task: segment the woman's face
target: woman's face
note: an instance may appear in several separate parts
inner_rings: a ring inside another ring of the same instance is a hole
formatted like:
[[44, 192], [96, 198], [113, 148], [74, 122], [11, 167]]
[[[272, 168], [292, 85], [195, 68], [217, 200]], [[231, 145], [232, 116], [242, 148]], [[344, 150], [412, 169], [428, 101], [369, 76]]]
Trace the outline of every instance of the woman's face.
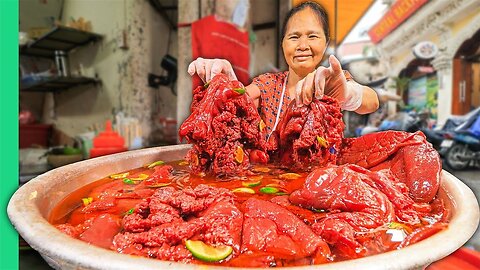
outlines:
[[282, 47], [286, 61], [290, 68], [299, 76], [304, 77], [315, 69], [321, 62], [326, 46], [326, 39], [322, 24], [312, 9], [306, 8], [293, 15], [289, 20], [286, 27], [285, 36], [282, 42]]

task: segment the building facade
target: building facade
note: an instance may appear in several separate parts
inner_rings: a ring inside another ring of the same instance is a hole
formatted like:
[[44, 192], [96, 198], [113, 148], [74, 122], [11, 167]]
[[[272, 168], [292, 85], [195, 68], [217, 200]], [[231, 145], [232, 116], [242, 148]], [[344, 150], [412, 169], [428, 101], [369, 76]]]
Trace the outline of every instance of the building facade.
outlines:
[[[388, 64], [388, 73], [389, 81], [386, 85], [395, 85], [399, 78], [405, 78], [409, 81], [407, 90], [404, 94], [404, 100], [408, 103], [430, 106], [431, 111], [438, 124], [443, 124], [451, 114], [464, 114], [480, 105], [480, 0], [453, 0], [449, 1], [437, 0], [397, 0], [392, 3], [391, 9], [397, 9], [391, 18], [387, 18], [388, 12], [370, 31], [376, 27], [384, 32], [383, 36], [377, 37], [376, 44], [381, 60]], [[422, 42], [427, 42], [434, 45], [435, 51], [431, 58], [421, 59], [413, 53], [412, 48]], [[408, 8], [412, 9], [411, 13], [403, 18], [394, 15], [401, 15], [408, 12]], [[392, 29], [384, 31], [389, 25]], [[390, 110], [395, 110], [395, 106], [391, 106]], [[378, 28], [383, 21], [383, 28]], [[427, 103], [423, 103], [422, 98], [425, 98]], [[395, 23], [395, 19], [401, 20]]]

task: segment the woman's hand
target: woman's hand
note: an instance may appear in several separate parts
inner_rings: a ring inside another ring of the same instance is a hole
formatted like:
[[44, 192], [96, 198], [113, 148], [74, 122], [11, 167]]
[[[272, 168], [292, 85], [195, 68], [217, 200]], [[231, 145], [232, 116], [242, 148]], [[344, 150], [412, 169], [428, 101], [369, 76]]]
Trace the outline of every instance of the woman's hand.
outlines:
[[230, 63], [224, 59], [204, 59], [200, 57], [190, 63], [188, 67], [188, 72], [192, 77], [196, 73], [202, 80], [205, 83], [209, 82], [214, 76], [220, 73], [226, 74], [231, 80], [237, 80], [237, 78]]
[[298, 82], [296, 86], [296, 98], [297, 106], [307, 105], [311, 103], [314, 94], [317, 99], [321, 99], [324, 94], [331, 96], [337, 99], [344, 110], [356, 110], [362, 105], [362, 86], [353, 81], [347, 81], [344, 73], [338, 60], [335, 56], [331, 55], [329, 58], [330, 66], [327, 68], [321, 66]]

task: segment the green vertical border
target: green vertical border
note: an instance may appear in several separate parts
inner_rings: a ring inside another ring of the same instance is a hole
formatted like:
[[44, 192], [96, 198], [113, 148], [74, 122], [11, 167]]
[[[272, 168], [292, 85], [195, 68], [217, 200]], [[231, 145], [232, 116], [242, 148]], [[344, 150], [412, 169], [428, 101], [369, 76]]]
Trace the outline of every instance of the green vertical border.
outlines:
[[0, 199], [2, 215], [0, 215], [0, 227], [2, 232], [0, 248], [0, 269], [18, 269], [19, 263], [18, 235], [9, 221], [6, 210], [8, 202], [11, 196], [18, 187], [18, 165], [19, 163], [18, 152], [18, 64], [18, 0], [0, 0], [0, 106], [0, 168], [2, 176], [1, 180]]

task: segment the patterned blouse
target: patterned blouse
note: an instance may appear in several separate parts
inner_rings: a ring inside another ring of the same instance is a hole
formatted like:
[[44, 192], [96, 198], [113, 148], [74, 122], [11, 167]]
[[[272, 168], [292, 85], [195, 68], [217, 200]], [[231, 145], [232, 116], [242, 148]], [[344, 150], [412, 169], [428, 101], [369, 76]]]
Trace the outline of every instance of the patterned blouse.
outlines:
[[[254, 78], [252, 83], [256, 85], [260, 89], [259, 112], [266, 125], [268, 135], [274, 127], [283, 88], [288, 71], [283, 72], [275, 73], [266, 73]], [[280, 111], [280, 119], [282, 118], [289, 105], [292, 100], [286, 89], [284, 94], [284, 98], [281, 110]], [[353, 80], [349, 72], [344, 70], [344, 72], [347, 80]]]
[[[266, 73], [254, 78], [252, 83], [254, 83], [260, 90], [259, 108], [259, 112], [261, 117], [264, 121], [266, 125], [267, 130], [267, 134], [270, 134], [274, 126], [279, 105], [285, 80], [288, 74], [288, 70], [284, 72], [274, 73]], [[280, 116], [284, 116], [283, 115], [291, 101], [288, 91], [285, 91], [284, 99], [281, 110]]]

